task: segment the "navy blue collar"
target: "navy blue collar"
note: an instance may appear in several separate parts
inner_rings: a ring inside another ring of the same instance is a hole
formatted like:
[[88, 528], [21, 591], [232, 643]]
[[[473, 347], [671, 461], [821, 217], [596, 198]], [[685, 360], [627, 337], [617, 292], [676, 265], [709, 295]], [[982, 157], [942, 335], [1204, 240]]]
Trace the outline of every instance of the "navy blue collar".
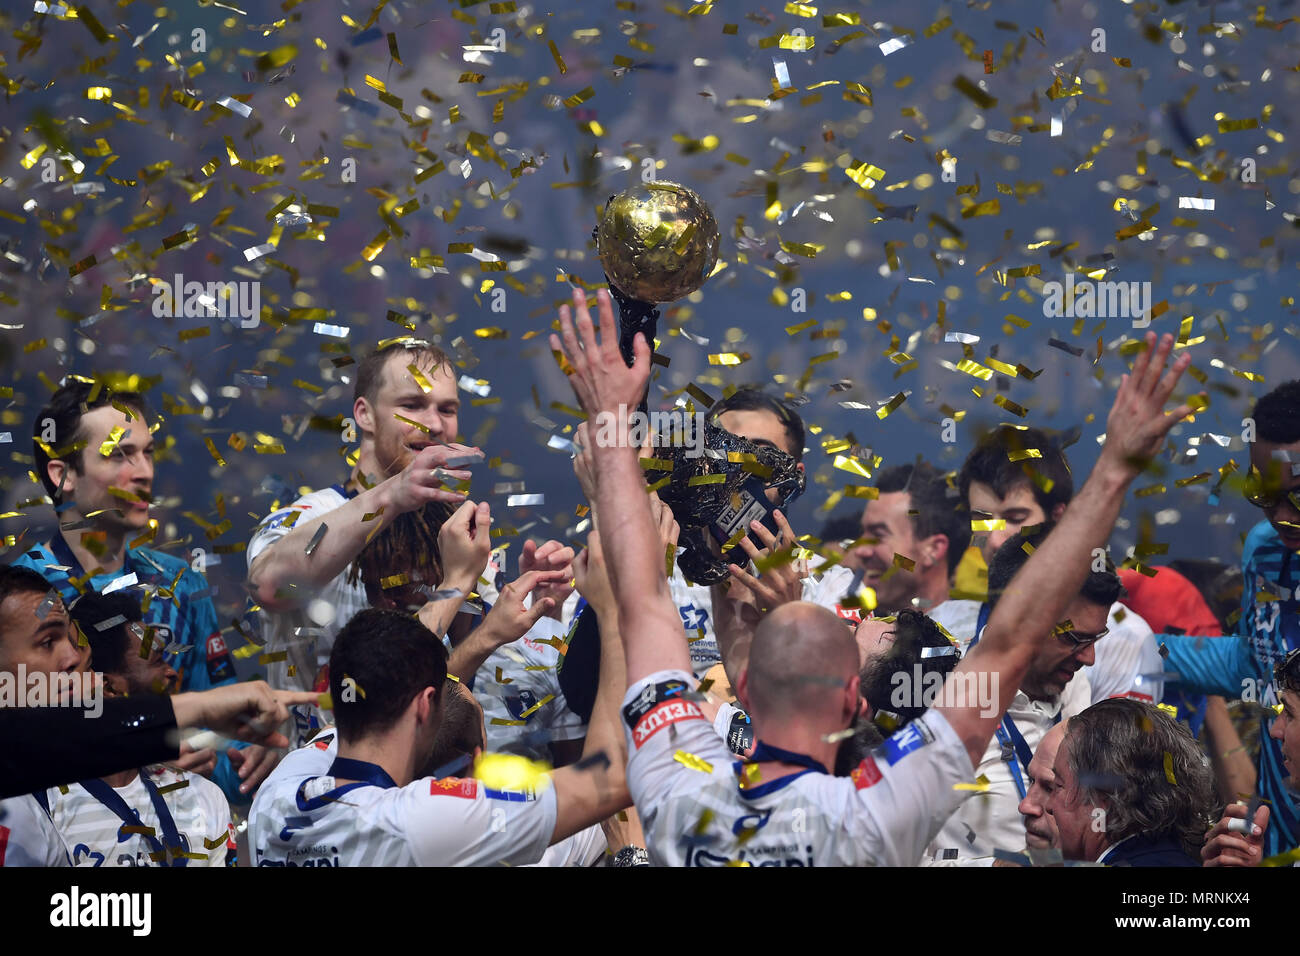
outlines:
[[769, 745], [758, 739], [748, 760], [734, 762], [733, 768], [743, 782], [744, 766], [766, 762], [779, 762], [804, 767], [804, 770], [759, 783], [755, 786], [739, 788], [741, 795], [747, 798], [758, 798], [776, 791], [788, 785], [803, 775], [814, 772], [829, 775], [829, 771], [823, 764], [807, 755], [789, 751]]

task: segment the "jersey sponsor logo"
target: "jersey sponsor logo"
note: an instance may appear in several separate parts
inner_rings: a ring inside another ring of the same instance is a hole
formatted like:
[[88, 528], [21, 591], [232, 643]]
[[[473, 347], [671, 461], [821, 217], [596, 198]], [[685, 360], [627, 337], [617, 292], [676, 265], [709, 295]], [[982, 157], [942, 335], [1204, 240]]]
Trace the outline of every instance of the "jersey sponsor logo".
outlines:
[[837, 603], [834, 607], [835, 612], [840, 618], [861, 624], [862, 619], [860, 609], [856, 607], [845, 607]]
[[448, 777], [440, 779], [431, 780], [430, 794], [434, 796], [441, 795], [470, 799], [475, 799], [477, 795], [478, 781], [472, 778], [464, 778]]
[[850, 776], [857, 790], [869, 788], [884, 778], [873, 757], [867, 757], [851, 772]]
[[629, 726], [633, 726], [659, 703], [666, 701], [679, 699], [689, 689], [684, 681], [676, 680], [669, 680], [654, 685], [648, 684], [644, 687], [638, 697], [625, 707], [623, 712], [625, 720]]
[[755, 833], [767, 824], [771, 816], [771, 809], [764, 813], [745, 814], [737, 819], [732, 828], [733, 835], [738, 836], [747, 831]]
[[206, 666], [210, 684], [215, 685], [235, 677], [235, 669], [224, 639], [218, 634], [214, 634], [207, 640], [206, 647], [207, 655]]
[[[685, 867], [753, 866], [758, 867], [814, 867], [813, 846], [800, 846], [796, 844], [780, 846], [765, 846], [750, 843], [740, 849], [735, 859], [710, 851], [695, 843], [688, 847], [685, 860]], [[808, 855], [802, 858], [796, 855], [801, 850]]]
[[[512, 718], [516, 720], [528, 720], [537, 713], [535, 709], [537, 702], [535, 694], [530, 690], [521, 690], [516, 694], [507, 694], [502, 698]], [[523, 714], [532, 710], [528, 718], [524, 718]]]
[[208, 640], [206, 646], [207, 660], [211, 661], [228, 653], [228, 649], [224, 640], [219, 634], [214, 634]]
[[708, 611], [693, 604], [679, 606], [678, 610], [683, 622], [684, 629], [688, 631], [698, 631], [704, 628], [709, 619]]
[[633, 728], [634, 745], [639, 749], [648, 739], [667, 726], [684, 720], [697, 719], [704, 720], [703, 715], [694, 703], [682, 700], [661, 702], [644, 716]]
[[925, 724], [918, 720], [912, 722], [886, 740], [884, 744], [884, 751], [888, 764], [892, 766], [910, 753], [924, 746], [933, 740], [933, 735]]

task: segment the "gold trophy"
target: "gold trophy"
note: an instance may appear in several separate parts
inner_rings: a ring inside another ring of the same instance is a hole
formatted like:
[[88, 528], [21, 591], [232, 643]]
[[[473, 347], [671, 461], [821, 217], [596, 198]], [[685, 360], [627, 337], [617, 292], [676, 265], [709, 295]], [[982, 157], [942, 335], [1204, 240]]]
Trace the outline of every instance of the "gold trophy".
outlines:
[[620, 314], [620, 349], [629, 366], [632, 361], [632, 343], [637, 332], [643, 332], [652, 348], [659, 311], [654, 305], [685, 297], [702, 286], [716, 264], [719, 241], [718, 225], [709, 207], [693, 190], [676, 183], [655, 181], [638, 185], [608, 200], [602, 218], [593, 233], [601, 263]]

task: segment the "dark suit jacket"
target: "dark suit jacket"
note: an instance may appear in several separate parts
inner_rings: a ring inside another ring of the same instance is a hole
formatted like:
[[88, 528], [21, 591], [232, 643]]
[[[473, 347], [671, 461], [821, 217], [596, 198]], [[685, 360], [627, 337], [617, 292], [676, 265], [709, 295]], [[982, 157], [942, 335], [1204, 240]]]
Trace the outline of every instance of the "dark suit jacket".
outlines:
[[1151, 834], [1139, 834], [1119, 843], [1106, 854], [1102, 862], [1109, 866], [1158, 867], [1201, 867], [1201, 861], [1188, 855], [1177, 837], [1167, 832]]

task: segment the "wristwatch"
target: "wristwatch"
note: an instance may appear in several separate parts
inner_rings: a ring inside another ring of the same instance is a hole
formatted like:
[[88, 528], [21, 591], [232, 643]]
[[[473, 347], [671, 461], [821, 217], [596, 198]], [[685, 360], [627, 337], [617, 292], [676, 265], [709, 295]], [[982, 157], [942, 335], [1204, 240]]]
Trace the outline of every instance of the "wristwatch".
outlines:
[[627, 867], [650, 866], [646, 849], [633, 845], [626, 845], [613, 855], [609, 864], [613, 867]]

